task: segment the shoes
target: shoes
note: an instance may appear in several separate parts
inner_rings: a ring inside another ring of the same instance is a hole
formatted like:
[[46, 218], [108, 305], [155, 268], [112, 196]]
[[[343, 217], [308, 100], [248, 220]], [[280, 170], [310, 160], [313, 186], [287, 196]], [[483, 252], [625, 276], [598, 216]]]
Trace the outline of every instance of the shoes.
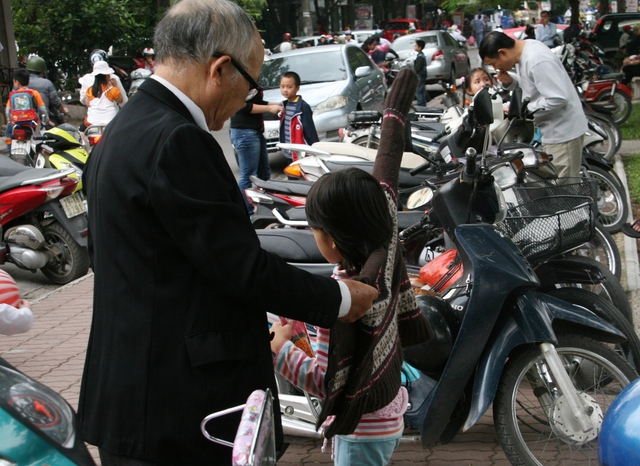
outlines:
[[630, 223], [624, 224], [622, 227], [622, 232], [626, 235], [633, 238], [640, 238], [640, 231], [633, 228], [635, 227], [640, 229], [640, 217], [634, 221]]

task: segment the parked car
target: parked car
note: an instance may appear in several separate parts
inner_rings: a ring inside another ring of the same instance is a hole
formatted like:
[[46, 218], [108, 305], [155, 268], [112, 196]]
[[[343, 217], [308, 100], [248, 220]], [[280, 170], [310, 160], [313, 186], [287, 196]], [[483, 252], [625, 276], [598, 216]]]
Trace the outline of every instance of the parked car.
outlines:
[[[512, 38], [522, 40], [524, 39], [525, 31], [526, 27], [517, 27], [504, 30], [502, 31]], [[556, 24], [556, 34], [561, 42], [564, 42], [564, 31], [569, 25]], [[538, 27], [540, 25], [535, 25], [534, 27]]]
[[392, 41], [398, 37], [406, 35], [410, 33], [421, 32], [426, 30], [419, 19], [413, 18], [408, 19], [393, 19], [388, 22], [383, 30], [382, 37], [390, 41]]
[[[317, 35], [315, 36], [298, 36], [291, 39], [293, 45], [297, 48], [305, 48], [308, 46], [314, 46], [318, 45], [321, 35]], [[272, 49], [272, 53], [277, 54], [275, 53], [280, 53], [280, 47], [281, 43]]]
[[[301, 76], [300, 96], [313, 108], [313, 118], [320, 140], [336, 141], [339, 139], [338, 130], [349, 126], [348, 113], [357, 110], [373, 110], [382, 111], [387, 88], [383, 72], [371, 60], [355, 43], [298, 49], [266, 57], [263, 65], [259, 83], [264, 89], [264, 100], [271, 102], [284, 100], [279, 89], [281, 75], [288, 71], [295, 71]], [[279, 120], [276, 115], [265, 114], [265, 135], [269, 151], [276, 151], [275, 145], [279, 139]]]
[[636, 24], [640, 23], [640, 13], [618, 13], [614, 14], [608, 14], [601, 17], [597, 22], [592, 32], [588, 38], [602, 49], [607, 57], [612, 58], [619, 49], [619, 40], [624, 26], [629, 25], [633, 27]]
[[399, 56], [398, 60], [391, 70], [392, 75], [397, 75], [402, 67], [413, 67], [416, 55], [414, 48], [416, 41], [420, 39], [425, 41], [424, 53], [427, 61], [427, 83], [436, 83], [441, 80], [455, 84], [455, 79], [466, 76], [470, 69], [470, 61], [466, 49], [447, 32], [438, 30], [423, 32], [406, 35], [398, 38], [392, 43], [392, 47]]

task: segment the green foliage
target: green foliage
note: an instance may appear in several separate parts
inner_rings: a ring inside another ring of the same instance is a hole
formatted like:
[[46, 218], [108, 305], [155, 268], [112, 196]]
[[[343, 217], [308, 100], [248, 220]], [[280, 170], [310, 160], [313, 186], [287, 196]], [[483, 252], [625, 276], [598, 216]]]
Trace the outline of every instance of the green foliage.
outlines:
[[244, 9], [250, 15], [257, 21], [261, 19], [263, 10], [267, 7], [267, 0], [232, 0]]
[[631, 199], [637, 203], [640, 203], [640, 154], [635, 154], [628, 157], [622, 158], [625, 166], [625, 171], [627, 178], [629, 194]]
[[628, 120], [623, 124], [620, 127], [623, 139], [627, 140], [640, 139], [640, 104], [633, 104], [633, 109], [631, 114]]
[[91, 68], [88, 59], [91, 50], [98, 48], [106, 50], [111, 46], [115, 48], [138, 50], [150, 45], [157, 16], [156, 0], [12, 0], [13, 22], [20, 55], [26, 56], [32, 53], [36, 53], [44, 58], [50, 68], [54, 66], [69, 74], [68, 88], [74, 88], [77, 84], [75, 80]]

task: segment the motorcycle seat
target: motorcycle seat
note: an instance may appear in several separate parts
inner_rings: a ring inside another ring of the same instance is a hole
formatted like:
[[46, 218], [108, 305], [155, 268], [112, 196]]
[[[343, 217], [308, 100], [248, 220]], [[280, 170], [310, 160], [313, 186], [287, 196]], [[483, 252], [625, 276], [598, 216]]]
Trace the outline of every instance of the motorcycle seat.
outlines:
[[16, 162], [4, 156], [0, 156], [0, 193], [23, 185], [32, 180], [39, 180], [60, 173], [60, 170], [52, 169], [38, 169], [26, 166]]
[[621, 72], [618, 72], [614, 73], [610, 73], [604, 74], [599, 76], [599, 79], [604, 80], [606, 80], [621, 79], [625, 77], [625, 74]]
[[[313, 147], [329, 152], [334, 155], [343, 155], [357, 157], [371, 162], [375, 161], [377, 154], [377, 149], [373, 149], [359, 146], [354, 144], [334, 142], [319, 142], [313, 144]], [[401, 164], [402, 168], [412, 169], [421, 165], [426, 161], [420, 156], [411, 152], [404, 152]], [[324, 159], [326, 163], [328, 159]]]
[[307, 263], [327, 263], [326, 259], [321, 255], [311, 230], [306, 230], [287, 228], [280, 228], [278, 229], [256, 230], [262, 249], [274, 253], [283, 259], [288, 262]]
[[265, 181], [251, 175], [250, 180], [259, 188], [271, 191], [276, 191], [282, 193], [299, 195], [304, 196], [308, 195], [310, 188], [315, 182], [303, 180], [269, 180]]

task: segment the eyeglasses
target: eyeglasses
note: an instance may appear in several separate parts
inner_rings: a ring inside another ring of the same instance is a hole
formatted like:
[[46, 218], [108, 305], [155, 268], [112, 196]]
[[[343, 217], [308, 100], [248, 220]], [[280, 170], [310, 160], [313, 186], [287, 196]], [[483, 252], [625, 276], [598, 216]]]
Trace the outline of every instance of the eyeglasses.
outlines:
[[227, 54], [217, 53], [212, 54], [212, 57], [217, 58], [224, 56], [229, 56], [230, 60], [232, 64], [238, 71], [248, 82], [250, 86], [248, 94], [245, 101], [248, 101], [255, 97], [258, 93], [263, 91], [263, 89], [251, 76], [234, 58]]

